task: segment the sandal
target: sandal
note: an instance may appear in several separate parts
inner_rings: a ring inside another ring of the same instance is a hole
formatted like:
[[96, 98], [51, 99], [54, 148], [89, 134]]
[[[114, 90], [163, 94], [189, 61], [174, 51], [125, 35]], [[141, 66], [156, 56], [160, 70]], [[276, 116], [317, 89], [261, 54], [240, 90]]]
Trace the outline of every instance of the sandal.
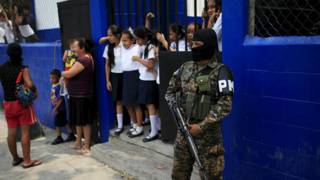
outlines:
[[86, 156], [90, 156], [91, 154], [91, 150], [87, 149], [83, 149], [81, 153], [82, 155]]
[[81, 145], [76, 145], [76, 144], [72, 146], [72, 149], [79, 150], [83, 149], [82, 148]]
[[32, 162], [28, 165], [25, 165], [25, 163], [22, 167], [25, 169], [33, 167], [38, 166], [42, 164], [42, 162], [38, 160], [35, 160], [31, 161]]
[[24, 160], [23, 158], [19, 157], [18, 159], [12, 162], [12, 166], [17, 166], [21, 164]]
[[85, 148], [83, 147], [80, 148], [75, 151], [80, 154], [82, 154], [82, 152], [83, 152]]

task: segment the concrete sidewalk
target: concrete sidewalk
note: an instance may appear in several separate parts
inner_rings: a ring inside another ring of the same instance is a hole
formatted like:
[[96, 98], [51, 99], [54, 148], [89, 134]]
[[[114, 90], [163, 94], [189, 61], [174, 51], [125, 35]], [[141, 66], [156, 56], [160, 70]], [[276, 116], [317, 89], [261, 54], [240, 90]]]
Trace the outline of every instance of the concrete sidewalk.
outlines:
[[[54, 134], [52, 130], [46, 130], [46, 136], [33, 141], [31, 146], [32, 158], [41, 160], [43, 164], [37, 167], [26, 170], [19, 166], [17, 167], [12, 167], [11, 162], [12, 160], [6, 143], [7, 129], [6, 124], [2, 112], [0, 112], [0, 180], [44, 180], [62, 180], [66, 179], [77, 180], [83, 180], [87, 179], [94, 180], [113, 180], [128, 179], [128, 177], [124, 177], [118, 172], [90, 157], [79, 155], [72, 148], [71, 150], [72, 143], [66, 143], [54, 146], [50, 145], [50, 143], [54, 138]], [[18, 143], [18, 150], [20, 157], [22, 154], [20, 143]]]
[[[171, 180], [171, 173], [173, 165], [173, 144], [166, 144], [158, 140], [146, 143], [142, 143], [143, 136], [131, 139], [125, 134], [127, 133], [122, 133], [121, 136], [111, 136], [108, 143], [98, 144], [92, 147], [92, 157], [109, 166], [121, 172], [126, 172], [123, 174], [130, 174], [134, 179], [145, 180]], [[199, 174], [198, 167], [194, 166], [192, 175], [191, 180], [199, 180]], [[150, 132], [148, 128], [144, 128], [145, 132], [144, 134], [146, 135]]]
[[[80, 155], [72, 149], [72, 143], [66, 143], [54, 146], [49, 143], [55, 138], [54, 131], [44, 128], [46, 136], [32, 141], [31, 150], [33, 159], [39, 159], [44, 163], [40, 166], [26, 170], [21, 167], [11, 167], [12, 160], [6, 142], [7, 127], [3, 115], [0, 110], [0, 180], [21, 180], [19, 179], [28, 180], [63, 180], [67, 179], [76, 180], [119, 180], [123, 179], [128, 180], [167, 180], [171, 179], [171, 171], [173, 164], [173, 148], [171, 144], [164, 144], [159, 140], [147, 143], [142, 142], [142, 137], [132, 139], [127, 137], [124, 132], [120, 137], [111, 137], [108, 143], [94, 145], [92, 148], [92, 156], [84, 156]], [[198, 168], [194, 167], [191, 180], [195, 180], [199, 179]], [[18, 143], [18, 148], [20, 156], [22, 155], [20, 143]], [[148, 134], [148, 128], [145, 128], [145, 134]]]

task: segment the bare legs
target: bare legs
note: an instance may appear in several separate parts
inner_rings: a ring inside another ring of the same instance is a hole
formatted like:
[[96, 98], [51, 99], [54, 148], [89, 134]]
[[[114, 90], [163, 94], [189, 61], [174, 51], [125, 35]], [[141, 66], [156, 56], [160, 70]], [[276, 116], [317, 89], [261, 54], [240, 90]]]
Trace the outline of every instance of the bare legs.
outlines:
[[9, 127], [8, 132], [7, 142], [9, 150], [12, 156], [14, 161], [17, 161], [19, 158], [17, 151], [16, 138], [16, 132], [17, 132], [16, 128], [10, 128]]
[[[40, 165], [41, 163], [40, 161], [36, 160], [31, 160], [30, 153], [30, 126], [28, 125], [24, 125], [22, 126], [21, 127], [21, 142], [23, 154], [24, 164], [25, 167], [30, 166], [30, 167], [33, 166]], [[14, 162], [18, 161], [20, 158], [17, 152], [16, 137], [17, 139], [16, 135], [17, 129], [15, 128], [9, 128], [8, 131], [7, 143], [8, 143], [9, 150], [13, 158]]]

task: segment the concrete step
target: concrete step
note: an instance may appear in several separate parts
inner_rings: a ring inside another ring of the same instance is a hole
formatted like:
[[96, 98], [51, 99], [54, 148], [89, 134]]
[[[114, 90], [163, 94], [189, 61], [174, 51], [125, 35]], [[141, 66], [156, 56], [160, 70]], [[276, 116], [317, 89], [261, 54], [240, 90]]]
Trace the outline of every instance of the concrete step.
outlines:
[[173, 158], [173, 152], [174, 154], [173, 148], [173, 144], [167, 143], [163, 143], [160, 139], [153, 141], [145, 143], [142, 141], [144, 137], [148, 135], [149, 134], [150, 126], [145, 126], [144, 129], [144, 135], [136, 138], [131, 138], [127, 136], [127, 132], [129, 128], [128, 126], [125, 131], [119, 136], [112, 136], [113, 133], [111, 133], [111, 138], [117, 138], [127, 143], [132, 144], [143, 147], [143, 148], [151, 150], [168, 157]]
[[[171, 173], [173, 162], [173, 144], [166, 144], [159, 140], [147, 143], [142, 143], [143, 136], [131, 139], [127, 136], [125, 131], [120, 137], [110, 137], [109, 143], [99, 144], [92, 147], [92, 157], [93, 157], [112, 168], [120, 172], [127, 177], [132, 177], [133, 179], [146, 180], [171, 180]], [[195, 166], [194, 171], [191, 180], [199, 179], [198, 170]], [[146, 127], [145, 134], [146, 136], [148, 134], [148, 130]]]

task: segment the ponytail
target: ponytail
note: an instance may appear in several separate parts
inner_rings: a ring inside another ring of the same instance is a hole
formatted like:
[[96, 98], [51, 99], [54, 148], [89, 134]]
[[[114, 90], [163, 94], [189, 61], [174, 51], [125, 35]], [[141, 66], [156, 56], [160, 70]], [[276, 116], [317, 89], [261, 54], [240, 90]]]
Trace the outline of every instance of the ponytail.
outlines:
[[158, 41], [156, 37], [155, 33], [148, 29], [144, 27], [140, 27], [136, 29], [134, 33], [137, 37], [144, 39], [147, 38], [147, 42], [146, 47], [144, 51], [144, 57], [148, 57], [149, 49], [150, 46], [152, 45], [157, 46], [158, 42]]
[[115, 57], [114, 52], [115, 44], [109, 44], [108, 49], [108, 65], [111, 67], [113, 67], [115, 63]]
[[[110, 67], [113, 67], [115, 63], [115, 60], [114, 49], [116, 45], [111, 43], [110, 43], [108, 47], [108, 65], [109, 63]], [[121, 39], [121, 35], [122, 31], [119, 27], [115, 25], [111, 25], [109, 28], [109, 29], [116, 38], [120, 40]]]

